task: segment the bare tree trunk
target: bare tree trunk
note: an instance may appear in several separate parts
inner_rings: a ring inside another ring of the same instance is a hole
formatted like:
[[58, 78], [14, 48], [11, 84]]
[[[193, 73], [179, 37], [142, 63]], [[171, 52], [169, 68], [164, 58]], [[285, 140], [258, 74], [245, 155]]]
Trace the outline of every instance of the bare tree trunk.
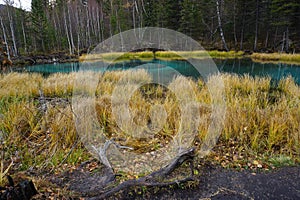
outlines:
[[289, 29], [287, 26], [286, 31], [286, 40], [285, 38], [286, 42], [286, 48], [285, 46], [286, 50], [286, 51], [288, 54], [290, 45], [289, 40]]
[[258, 32], [258, 27], [259, 11], [259, 2], [260, 1], [256, 0], [256, 13], [255, 28], [255, 34], [254, 45], [253, 50], [256, 51], [257, 49]]
[[99, 9], [99, 5], [97, 6], [96, 15], [97, 29], [97, 35], [98, 41], [96, 42], [101, 42], [102, 41], [101, 38], [101, 29], [100, 22]]
[[98, 6], [96, 7], [94, 7], [92, 14], [93, 17], [92, 20], [93, 18], [92, 23], [94, 32], [95, 40], [94, 42], [93, 40], [94, 43], [99, 41], [99, 21], [98, 8], [99, 10]]
[[53, 10], [52, 20], [54, 25], [55, 33], [56, 48], [56, 49], [60, 49], [60, 44], [59, 40], [60, 40], [58, 36], [59, 35], [58, 32], [58, 28], [55, 15], [56, 11], [57, 10]]
[[91, 45], [90, 30], [90, 22], [89, 13], [88, 4], [86, 7], [86, 11], [87, 23], [87, 27], [86, 25], [87, 29], [87, 43], [88, 49]]
[[[94, 24], [95, 26], [94, 21], [95, 17], [94, 16], [94, 8], [92, 5], [91, 8], [89, 12], [90, 25], [91, 31], [91, 35], [95, 35], [96, 31], [95, 32], [95, 28]], [[92, 42], [93, 44], [93, 41]]]
[[60, 49], [63, 48], [65, 47], [62, 47], [62, 41], [61, 43], [62, 39], [60, 38], [62, 38], [64, 27], [64, 23], [63, 23], [58, 15], [58, 11], [56, 9], [54, 15], [55, 16], [53, 16], [55, 24], [57, 24], [57, 28], [55, 32], [56, 32], [56, 36], [58, 45]]
[[74, 53], [75, 47], [73, 37], [72, 24], [70, 14], [70, 9], [68, 4], [67, 6], [68, 15], [69, 25], [69, 29], [70, 39], [72, 51], [72, 55]]
[[243, 46], [244, 34], [245, 20], [245, 13], [243, 13], [242, 26], [240, 38], [240, 50], [243, 50]]
[[121, 51], [125, 50], [124, 49], [124, 41], [122, 32], [120, 23], [118, 13], [118, 9], [116, 9], [116, 15], [117, 23], [117, 27], [119, 31], [121, 42]]
[[4, 41], [6, 46], [6, 50], [8, 57], [9, 60], [11, 60], [10, 55], [9, 47], [7, 42], [7, 38], [4, 25], [3, 22], [1, 15], [0, 18], [2, 28]]
[[142, 8], [142, 10], [145, 12], [143, 13], [147, 13], [145, 7], [145, 5], [144, 0], [141, 0]]
[[13, 54], [14, 56], [18, 55], [18, 51], [16, 43], [15, 33], [14, 30], [12, 17], [10, 11], [10, 7], [12, 7], [13, 2], [9, 0], [5, 0], [7, 1], [3, 1], [5, 2], [7, 7], [7, 11], [10, 27], [11, 33], [13, 44]]
[[68, 42], [69, 49], [69, 53], [70, 55], [73, 54], [72, 49], [71, 43], [70, 40], [68, 28], [67, 23], [65, 11], [65, 8], [63, 8], [64, 20], [65, 30]]
[[281, 54], [284, 50], [285, 44], [285, 40], [286, 36], [285, 35], [285, 31], [283, 34], [282, 45], [281, 50]]
[[234, 42], [235, 46], [234, 44], [236, 50], [237, 46], [237, 42], [236, 27], [236, 0], [234, 0], [234, 9], [233, 13], [234, 17], [233, 21], [234, 25], [233, 23], [234, 33], [234, 40], [235, 44]]
[[267, 31], [265, 42], [265, 48], [269, 47], [268, 46], [269, 35], [269, 31]]
[[144, 27], [143, 26], [143, 21], [144, 23], [143, 16], [143, 10], [141, 9], [143, 9], [143, 5], [141, 6], [142, 8], [141, 7], [140, 10], [139, 16], [140, 20], [140, 28]]
[[81, 23], [79, 19], [79, 15], [78, 12], [79, 12], [78, 8], [78, 4], [76, 4], [76, 13], [75, 15], [77, 23], [77, 53], [79, 57], [80, 53], [80, 46], [81, 40], [80, 42], [81, 28]]
[[28, 53], [27, 50], [27, 43], [25, 30], [24, 25], [24, 23], [23, 20], [21, 26], [22, 24], [22, 31], [24, 43], [24, 50], [26, 54]]
[[104, 14], [103, 9], [103, 3], [104, 2], [100, 1], [101, 6], [100, 9], [100, 15], [101, 13], [100, 18], [101, 33], [101, 41], [105, 40], [104, 39], [104, 16], [103, 12]]
[[[113, 0], [110, 0], [111, 15], [110, 17], [111, 19], [112, 18], [114, 14], [113, 10], [114, 12]], [[110, 35], [111, 38], [113, 35], [113, 31], [112, 22], [110, 18], [110, 20], [109, 27], [110, 31], [109, 29]], [[112, 41], [112, 44], [110, 45], [114, 46], [113, 41], [114, 43], [114, 40], [110, 40]]]
[[[27, 43], [25, 31], [24, 24], [24, 16], [23, 14], [21, 22], [22, 30], [24, 45], [24, 50], [27, 55]], [[21, 0], [19, 0], [20, 9], [22, 10], [22, 7]]]
[[136, 26], [135, 28], [136, 23], [135, 16], [135, 7], [136, 1], [134, 1], [134, 5], [132, 7], [132, 11], [133, 23], [133, 27], [135, 30]]
[[278, 26], [276, 26], [274, 38], [273, 42], [273, 46], [274, 50], [275, 50], [277, 46], [276, 43], [278, 31]]
[[222, 28], [222, 24], [220, 10], [219, 0], [216, 0], [216, 4], [217, 12], [218, 22], [220, 33], [221, 38], [223, 43], [223, 45], [226, 51], [230, 51], [229, 50], [226, 43], [223, 30]]

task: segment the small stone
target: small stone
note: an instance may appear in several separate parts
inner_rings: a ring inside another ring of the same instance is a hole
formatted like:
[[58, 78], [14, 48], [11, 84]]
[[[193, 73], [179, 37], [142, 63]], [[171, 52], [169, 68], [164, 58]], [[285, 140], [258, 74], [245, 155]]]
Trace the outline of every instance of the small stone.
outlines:
[[238, 160], [238, 156], [234, 155], [233, 158], [234, 161], [237, 161]]
[[257, 165], [258, 168], [262, 168], [262, 165], [260, 164]]

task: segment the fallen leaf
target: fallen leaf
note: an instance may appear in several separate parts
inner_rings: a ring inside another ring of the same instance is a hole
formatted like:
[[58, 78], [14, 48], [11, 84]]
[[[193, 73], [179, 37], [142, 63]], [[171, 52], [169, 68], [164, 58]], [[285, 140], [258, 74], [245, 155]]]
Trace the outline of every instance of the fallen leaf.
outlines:
[[260, 163], [256, 160], [254, 160], [253, 163], [254, 165], [258, 165]]

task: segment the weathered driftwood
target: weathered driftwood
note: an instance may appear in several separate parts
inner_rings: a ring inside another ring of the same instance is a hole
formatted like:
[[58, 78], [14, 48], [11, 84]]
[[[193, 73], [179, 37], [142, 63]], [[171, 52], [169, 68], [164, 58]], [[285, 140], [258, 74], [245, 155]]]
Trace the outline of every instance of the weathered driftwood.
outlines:
[[[189, 181], [195, 180], [193, 178], [193, 160], [195, 152], [195, 148], [192, 148], [180, 153], [171, 163], [157, 171], [154, 172], [144, 177], [143, 177], [136, 179], [126, 181], [112, 188], [109, 188], [101, 192], [99, 192], [99, 196], [90, 198], [94, 200], [99, 199], [105, 199], [122, 190], [125, 189], [136, 186], [146, 186], [148, 187], [159, 186], [161, 187], [171, 185], [175, 185]], [[163, 181], [161, 180], [166, 179], [166, 176], [170, 174], [177, 168], [185, 162], [185, 161], [189, 161], [191, 170], [191, 173], [189, 177], [180, 180], [170, 181]], [[105, 146], [101, 151], [101, 157], [99, 154], [99, 156], [102, 160], [105, 154], [105, 152], [108, 147], [110, 143], [110, 142], [103, 146]], [[111, 176], [115, 176], [117, 175], [110, 173], [113, 171], [110, 164], [109, 164], [107, 159], [104, 159], [106, 161], [105, 166], [110, 169], [108, 171], [110, 174], [110, 178]]]

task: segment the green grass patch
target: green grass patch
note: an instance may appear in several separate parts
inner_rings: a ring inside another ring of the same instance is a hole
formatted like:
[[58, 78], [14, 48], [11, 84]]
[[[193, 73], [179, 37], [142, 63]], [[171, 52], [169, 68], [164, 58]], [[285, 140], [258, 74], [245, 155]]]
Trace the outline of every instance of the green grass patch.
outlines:
[[268, 159], [269, 163], [270, 163], [275, 167], [294, 166], [296, 165], [296, 163], [290, 156], [284, 155], [277, 155]]
[[51, 158], [50, 165], [54, 166], [58, 166], [62, 164], [67, 164], [73, 166], [78, 164], [90, 158], [90, 156], [88, 152], [83, 148], [77, 148], [75, 149], [71, 149], [61, 150], [57, 151], [53, 157]]

